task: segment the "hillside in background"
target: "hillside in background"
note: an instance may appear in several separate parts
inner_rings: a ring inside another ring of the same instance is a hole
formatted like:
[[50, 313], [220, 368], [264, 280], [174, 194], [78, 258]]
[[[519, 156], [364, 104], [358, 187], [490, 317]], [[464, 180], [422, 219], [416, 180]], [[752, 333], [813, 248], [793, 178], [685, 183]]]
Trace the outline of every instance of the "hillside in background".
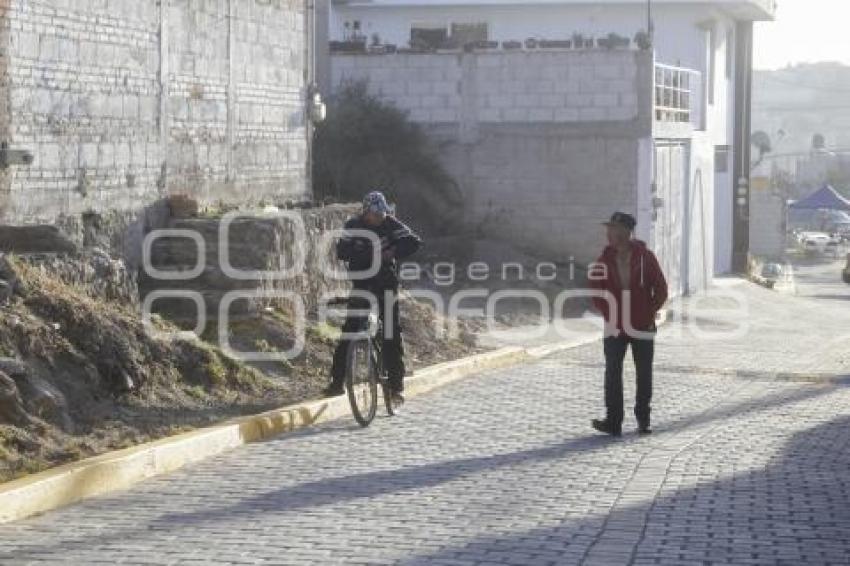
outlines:
[[[790, 67], [774, 71], [756, 71], [754, 75], [753, 131], [763, 130], [769, 134], [778, 153], [807, 152], [811, 147], [813, 134], [820, 133], [825, 136], [827, 148], [850, 149], [850, 67], [836, 63], [819, 63]], [[787, 134], [782, 140], [778, 134], [781, 129]]]

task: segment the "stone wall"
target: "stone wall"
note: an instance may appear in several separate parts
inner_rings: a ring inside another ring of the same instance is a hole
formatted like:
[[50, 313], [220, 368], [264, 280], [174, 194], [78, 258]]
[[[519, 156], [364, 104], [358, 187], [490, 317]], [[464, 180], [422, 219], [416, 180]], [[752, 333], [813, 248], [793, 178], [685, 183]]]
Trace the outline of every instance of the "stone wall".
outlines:
[[[350, 285], [343, 278], [344, 270], [340, 271], [341, 278], [332, 277], [332, 271], [342, 269], [335, 256], [335, 239], [327, 232], [341, 229], [346, 221], [360, 209], [358, 205], [333, 205], [327, 207], [287, 211], [286, 214], [296, 214], [303, 224], [304, 232], [299, 234], [290, 219], [254, 213], [232, 218], [228, 223], [226, 242], [220, 240], [222, 218], [179, 219], [171, 222], [167, 228], [199, 234], [204, 244], [205, 256], [199, 257], [197, 244], [188, 238], [164, 236], [153, 241], [151, 248], [151, 266], [159, 271], [174, 272], [190, 269], [201, 263], [203, 268], [198, 276], [187, 280], [164, 280], [144, 269], [139, 276], [140, 291], [143, 298], [154, 291], [167, 292], [150, 305], [153, 311], [178, 319], [196, 319], [196, 307], [190, 300], [167, 296], [170, 291], [191, 291], [201, 294], [209, 318], [216, 318], [223, 297], [234, 291], [286, 291], [298, 294], [309, 311], [315, 309], [319, 298], [325, 293], [345, 291]], [[226, 245], [231, 266], [237, 270], [270, 272], [291, 269], [299, 255], [304, 259], [303, 268], [290, 277], [267, 276], [243, 279], [227, 275], [220, 253], [222, 244]], [[253, 311], [272, 300], [241, 300], [233, 303], [229, 313], [235, 316]]]
[[165, 0], [161, 2], [130, 0], [7, 0], [0, 2], [0, 40], [8, 57], [1, 58], [0, 127], [12, 147], [31, 150], [36, 160], [30, 168], [15, 168], [0, 176], [0, 221], [11, 223], [52, 222], [61, 216], [93, 211], [136, 210], [170, 194], [187, 193], [204, 204], [302, 201], [309, 193], [307, 170], [308, 135], [305, 117], [305, 1], [299, 0]]
[[605, 241], [600, 225], [615, 210], [637, 212], [640, 186], [640, 142], [652, 137], [652, 57], [648, 52], [589, 50], [583, 51], [465, 53], [422, 55], [334, 55], [332, 70], [337, 88], [346, 81], [367, 80], [372, 91], [410, 112], [411, 118], [424, 126], [440, 152], [442, 162], [458, 182], [465, 196], [466, 225], [483, 237], [505, 239], [558, 261], [592, 261]]

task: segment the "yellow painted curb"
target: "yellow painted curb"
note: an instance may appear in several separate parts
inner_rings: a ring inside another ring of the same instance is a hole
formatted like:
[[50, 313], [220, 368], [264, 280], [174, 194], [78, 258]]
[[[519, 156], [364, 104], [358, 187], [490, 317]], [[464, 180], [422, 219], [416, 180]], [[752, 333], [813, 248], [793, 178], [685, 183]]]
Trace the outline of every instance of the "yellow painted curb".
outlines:
[[[148, 478], [170, 472], [245, 444], [349, 415], [351, 410], [346, 396], [309, 402], [231, 421], [218, 425], [163, 439], [61, 466], [0, 485], [0, 523], [15, 521], [90, 498], [128, 488]], [[410, 396], [420, 395], [472, 374], [518, 363], [530, 358], [527, 349], [511, 347], [429, 367], [419, 371], [406, 382], [406, 393]]]

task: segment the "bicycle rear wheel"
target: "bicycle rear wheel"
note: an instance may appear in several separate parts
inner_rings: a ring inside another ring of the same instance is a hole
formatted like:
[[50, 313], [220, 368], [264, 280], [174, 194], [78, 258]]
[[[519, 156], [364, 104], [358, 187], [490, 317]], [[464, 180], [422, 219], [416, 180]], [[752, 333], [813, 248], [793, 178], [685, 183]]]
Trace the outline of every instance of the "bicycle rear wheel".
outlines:
[[357, 422], [364, 427], [368, 427], [376, 416], [378, 399], [378, 369], [372, 348], [369, 340], [363, 339], [352, 341], [349, 346], [346, 380], [346, 387], [353, 414]]

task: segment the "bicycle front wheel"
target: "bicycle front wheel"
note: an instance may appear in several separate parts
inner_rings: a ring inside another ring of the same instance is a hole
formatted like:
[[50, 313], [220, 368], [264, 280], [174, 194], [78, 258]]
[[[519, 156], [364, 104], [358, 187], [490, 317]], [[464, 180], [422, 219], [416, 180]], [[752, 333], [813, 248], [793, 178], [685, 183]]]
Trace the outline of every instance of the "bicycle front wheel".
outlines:
[[357, 422], [364, 427], [368, 427], [376, 416], [378, 399], [378, 369], [373, 351], [369, 340], [354, 340], [349, 344], [346, 382], [346, 387], [353, 414]]

